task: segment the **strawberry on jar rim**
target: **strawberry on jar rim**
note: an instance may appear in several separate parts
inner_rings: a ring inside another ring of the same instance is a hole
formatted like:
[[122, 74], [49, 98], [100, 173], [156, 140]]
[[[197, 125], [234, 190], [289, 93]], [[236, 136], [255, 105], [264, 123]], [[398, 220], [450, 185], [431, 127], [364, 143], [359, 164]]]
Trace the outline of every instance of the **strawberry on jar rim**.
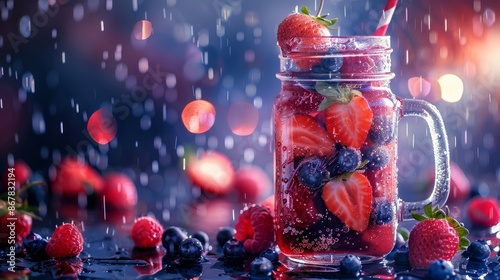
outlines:
[[[327, 15], [320, 15], [321, 11], [321, 6], [318, 10], [317, 16], [311, 15], [307, 7], [302, 5], [301, 10], [302, 13], [295, 12], [289, 15], [279, 24], [277, 32], [277, 38], [278, 44], [282, 51], [282, 55], [289, 56], [298, 46], [302, 47], [313, 46], [315, 51], [326, 51], [328, 48], [327, 40], [321, 40], [321, 38], [310, 38], [313, 37], [323, 37], [331, 35], [329, 28], [337, 22], [337, 18], [330, 20], [326, 19]], [[293, 59], [299, 69], [305, 70], [309, 70], [315, 65], [319, 64], [320, 60], [316, 58]]]

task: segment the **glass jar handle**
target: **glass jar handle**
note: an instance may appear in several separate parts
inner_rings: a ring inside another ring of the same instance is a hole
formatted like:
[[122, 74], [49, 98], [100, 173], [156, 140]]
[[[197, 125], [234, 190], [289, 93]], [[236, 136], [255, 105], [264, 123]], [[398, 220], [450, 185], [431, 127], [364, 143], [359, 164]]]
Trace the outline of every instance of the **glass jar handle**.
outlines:
[[399, 219], [400, 221], [413, 219], [411, 214], [412, 212], [423, 213], [423, 207], [431, 202], [433, 206], [439, 205], [440, 208], [446, 203], [450, 190], [450, 160], [448, 143], [444, 124], [441, 115], [434, 105], [422, 100], [410, 99], [403, 99], [402, 112], [403, 116], [415, 116], [423, 118], [427, 123], [430, 129], [430, 135], [432, 140], [435, 168], [435, 172], [434, 185], [432, 193], [428, 198], [422, 201], [412, 202], [399, 201], [400, 216]]

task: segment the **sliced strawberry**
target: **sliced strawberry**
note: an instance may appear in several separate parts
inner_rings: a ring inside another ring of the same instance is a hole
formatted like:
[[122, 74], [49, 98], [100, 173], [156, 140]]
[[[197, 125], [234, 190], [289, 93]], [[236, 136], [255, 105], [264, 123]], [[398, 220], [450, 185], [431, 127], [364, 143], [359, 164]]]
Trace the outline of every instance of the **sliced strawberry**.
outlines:
[[291, 159], [295, 158], [315, 155], [320, 156], [324, 156], [332, 154], [334, 151], [334, 141], [332, 137], [321, 125], [317, 123], [315, 119], [307, 115], [295, 115], [286, 119], [282, 125], [281, 131], [282, 149], [292, 153], [289, 158]]
[[360, 148], [365, 141], [372, 123], [373, 114], [366, 99], [360, 95], [354, 95], [350, 101], [345, 103], [341, 102], [337, 102], [330, 105], [326, 110], [326, 129], [332, 134], [335, 141], [345, 146], [356, 148]]
[[356, 172], [351, 175], [349, 179], [342, 181], [329, 181], [323, 188], [322, 197], [328, 209], [334, 214], [348, 227], [359, 232], [363, 232], [367, 228], [369, 221], [372, 203], [372, 190], [368, 179], [361, 173]]

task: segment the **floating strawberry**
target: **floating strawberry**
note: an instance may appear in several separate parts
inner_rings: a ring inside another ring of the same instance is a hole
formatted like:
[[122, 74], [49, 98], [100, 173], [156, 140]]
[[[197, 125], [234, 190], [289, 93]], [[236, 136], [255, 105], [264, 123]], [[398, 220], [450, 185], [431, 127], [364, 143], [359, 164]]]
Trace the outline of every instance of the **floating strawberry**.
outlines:
[[282, 125], [282, 135], [281, 139], [285, 139], [281, 146], [287, 149], [287, 151], [292, 151], [290, 158], [304, 157], [313, 155], [320, 156], [324, 156], [332, 154], [334, 151], [334, 141], [331, 135], [312, 117], [308, 115], [302, 115], [298, 114], [286, 119]]
[[66, 157], [58, 167], [56, 175], [53, 179], [51, 185], [53, 193], [62, 196], [76, 197], [80, 194], [86, 194], [88, 195], [101, 192], [103, 187], [103, 181], [98, 172], [85, 162], [72, 157]]
[[323, 188], [322, 197], [328, 209], [335, 215], [348, 227], [356, 231], [363, 232], [368, 227], [372, 205], [372, 190], [369, 180], [361, 173], [355, 172], [346, 176], [347, 178], [329, 181]]
[[[281, 49], [284, 56], [288, 56], [300, 44], [302, 48], [305, 44], [300, 37], [322, 37], [331, 35], [329, 27], [334, 25], [337, 21], [337, 18], [330, 20], [326, 19], [327, 15], [320, 15], [321, 11], [321, 8], [319, 8], [316, 16], [311, 15], [307, 7], [301, 6], [301, 13], [295, 12], [286, 17], [278, 26], [277, 35], [278, 44]], [[298, 68], [308, 70], [312, 68], [312, 66], [319, 64], [320, 60], [317, 58], [304, 58], [300, 59], [292, 59], [295, 61]], [[321, 38], [314, 38], [309, 40], [308, 44], [316, 46], [316, 51], [324, 51], [328, 49], [328, 45], [322, 43]], [[320, 46], [323, 45], [323, 48], [317, 46]]]
[[409, 259], [410, 263], [413, 268], [428, 268], [432, 262], [439, 259], [446, 260], [451, 260], [458, 250], [464, 250], [470, 243], [466, 237], [468, 230], [461, 225], [458, 221], [450, 217], [448, 208], [444, 211], [437, 206], [434, 209], [430, 203], [424, 207], [425, 216], [414, 212], [412, 214], [413, 218], [420, 222], [411, 230], [408, 242], [409, 250]]
[[500, 207], [499, 203], [496, 198], [492, 197], [482, 197], [479, 196], [471, 198], [467, 206], [467, 216], [473, 226], [485, 228], [491, 227], [497, 225], [500, 221]]
[[230, 159], [224, 154], [214, 151], [210, 151], [203, 154], [199, 157], [193, 157], [189, 159], [186, 169], [187, 175], [194, 185], [198, 186], [204, 192], [217, 195], [225, 195], [230, 191], [234, 181], [235, 171]]
[[330, 85], [326, 83], [318, 83], [316, 87], [317, 91], [326, 97], [324, 101], [320, 104], [319, 110], [325, 110], [325, 117], [326, 127], [333, 137], [335, 141], [345, 146], [359, 149], [362, 146], [366, 139], [372, 123], [373, 115], [368, 102], [362, 95], [360, 91], [350, 88], [344, 88]]
[[111, 173], [105, 175], [104, 178], [103, 200], [106, 204], [106, 206], [110, 206], [115, 209], [123, 209], [130, 208], [134, 207], [137, 203], [138, 198], [137, 191], [136, 187], [132, 180], [126, 175], [121, 173]]

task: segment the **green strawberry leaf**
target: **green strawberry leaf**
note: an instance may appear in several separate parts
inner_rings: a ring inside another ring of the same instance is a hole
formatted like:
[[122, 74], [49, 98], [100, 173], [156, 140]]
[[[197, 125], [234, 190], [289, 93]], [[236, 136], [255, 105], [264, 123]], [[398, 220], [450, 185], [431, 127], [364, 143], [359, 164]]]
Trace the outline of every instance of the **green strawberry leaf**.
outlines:
[[470, 241], [466, 238], [465, 237], [461, 237], [459, 240], [459, 249], [457, 250], [463, 250], [468, 249], [466, 248], [470, 245]]
[[310, 15], [309, 9], [306, 7], [308, 6], [302, 5], [300, 9], [301, 12], [306, 15]]
[[401, 233], [401, 235], [406, 242], [409, 238], [409, 234], [407, 230], [400, 228], [398, 228], [397, 231], [400, 235]]
[[302, 13], [313, 18], [325, 26], [329, 28], [334, 25], [338, 22], [338, 18], [334, 18], [330, 20], [325, 18], [329, 16], [329, 14], [321, 14], [321, 10], [323, 5], [324, 0], [322, 0], [319, 8], [317, 12], [317, 15], [311, 15], [310, 11], [309, 10], [305, 5], [301, 6], [300, 10], [301, 12]]
[[334, 85], [324, 82], [317, 82], [315, 86], [315, 90], [319, 93], [326, 97], [320, 104], [318, 110], [323, 111], [324, 110], [333, 104], [337, 103], [346, 104], [350, 102], [355, 95], [361, 95], [361, 92], [355, 89], [344, 87], [339, 87], [338, 85]]
[[428, 219], [426, 216], [419, 214], [415, 212], [412, 212], [412, 216], [414, 220], [415, 219], [417, 221], [424, 221]]

